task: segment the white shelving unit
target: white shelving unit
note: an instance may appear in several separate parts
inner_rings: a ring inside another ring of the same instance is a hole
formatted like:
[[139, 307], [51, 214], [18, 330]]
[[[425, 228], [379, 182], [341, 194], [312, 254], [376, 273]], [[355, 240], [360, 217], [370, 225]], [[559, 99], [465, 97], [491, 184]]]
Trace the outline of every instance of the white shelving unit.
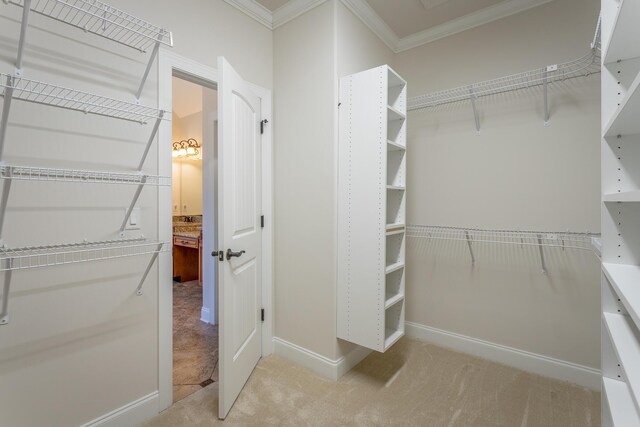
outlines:
[[338, 241], [338, 337], [377, 351], [384, 352], [404, 335], [405, 286], [406, 134], [406, 82], [386, 65], [342, 78], [340, 82], [340, 117], [338, 215], [338, 232], [341, 237]]
[[602, 0], [602, 130], [602, 312], [602, 367], [603, 379], [602, 426], [640, 426], [640, 183], [640, 106], [640, 28], [637, 21], [640, 16], [640, 0]]

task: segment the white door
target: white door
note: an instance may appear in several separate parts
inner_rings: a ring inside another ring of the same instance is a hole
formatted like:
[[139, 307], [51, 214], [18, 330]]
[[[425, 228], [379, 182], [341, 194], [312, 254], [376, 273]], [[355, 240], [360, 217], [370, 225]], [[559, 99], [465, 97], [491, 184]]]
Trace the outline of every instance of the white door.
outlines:
[[225, 418], [261, 356], [261, 226], [260, 222], [261, 204], [260, 168], [261, 164], [260, 141], [260, 100], [223, 57], [218, 57], [219, 80], [218, 84], [219, 116], [218, 168], [219, 174], [218, 190], [219, 198], [219, 229], [218, 248], [223, 251], [223, 261], [219, 261], [219, 418]]

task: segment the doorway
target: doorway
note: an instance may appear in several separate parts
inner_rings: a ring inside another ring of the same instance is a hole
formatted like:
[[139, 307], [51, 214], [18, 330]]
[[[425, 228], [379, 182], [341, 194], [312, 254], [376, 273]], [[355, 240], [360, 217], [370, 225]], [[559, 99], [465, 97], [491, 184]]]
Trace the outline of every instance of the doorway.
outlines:
[[[263, 127], [259, 122], [270, 123], [272, 98], [270, 90], [245, 82], [224, 58], [218, 57], [218, 70], [168, 51], [161, 50], [158, 57], [159, 67], [159, 108], [165, 111], [172, 111], [173, 76], [217, 90], [220, 124], [219, 153], [203, 154], [203, 246], [202, 250], [203, 308], [200, 319], [208, 315], [211, 322], [219, 324], [219, 380], [208, 387], [217, 386], [220, 417], [224, 419], [252, 368], [252, 364], [238, 365], [249, 347], [240, 342], [236, 347], [232, 339], [240, 337], [248, 315], [255, 318], [255, 327], [249, 337], [255, 343], [258, 339], [257, 352], [263, 357], [273, 352], [273, 287], [273, 161], [272, 130], [270, 124]], [[171, 254], [159, 254], [158, 263], [160, 275], [158, 323], [159, 343], [158, 376], [158, 410], [164, 410], [173, 404], [173, 260]], [[246, 152], [235, 148], [247, 145], [249, 135], [253, 140], [252, 145], [256, 150], [252, 161], [255, 202], [253, 215], [255, 233], [260, 232], [261, 244], [250, 246], [238, 240], [249, 235], [245, 229], [233, 230], [233, 224], [247, 216], [238, 215], [238, 209], [246, 209], [251, 205], [234, 203], [241, 197], [246, 197], [249, 187], [236, 185], [247, 180], [236, 181], [225, 174], [239, 177], [247, 172]], [[173, 196], [168, 192], [159, 192], [159, 236], [164, 240], [173, 240]], [[250, 262], [263, 283], [254, 294], [238, 293], [248, 284], [237, 280], [246, 274]], [[159, 174], [166, 176], [172, 173], [172, 149], [159, 151], [158, 162]], [[165, 122], [160, 125], [158, 136], [161, 147], [171, 147], [173, 142], [171, 122]], [[207, 302], [207, 273], [218, 279], [218, 289]], [[255, 114], [248, 119], [245, 100], [254, 98]], [[218, 190], [227, 210], [216, 210], [213, 206], [214, 196], [218, 198]], [[243, 296], [255, 295], [258, 306], [243, 304]], [[216, 222], [222, 231], [215, 237], [207, 232]], [[202, 129], [205, 134], [209, 128], [217, 136], [215, 126]], [[213, 181], [220, 167], [220, 179]], [[227, 304], [221, 303], [227, 297]]]
[[215, 219], [207, 222], [207, 228], [203, 227], [203, 214], [210, 205], [215, 205], [215, 193], [210, 193], [211, 187], [215, 187], [215, 177], [203, 177], [203, 159], [215, 157], [216, 147], [217, 93], [215, 89], [174, 74], [172, 78], [172, 141], [171, 146], [172, 166], [173, 310], [173, 397], [174, 403], [205, 387], [210, 386], [218, 381], [218, 324], [215, 312], [211, 307], [216, 295], [216, 276], [209, 271], [204, 276], [204, 269], [210, 269], [203, 250], [205, 241], [215, 240], [216, 230], [215, 212], [206, 212]]

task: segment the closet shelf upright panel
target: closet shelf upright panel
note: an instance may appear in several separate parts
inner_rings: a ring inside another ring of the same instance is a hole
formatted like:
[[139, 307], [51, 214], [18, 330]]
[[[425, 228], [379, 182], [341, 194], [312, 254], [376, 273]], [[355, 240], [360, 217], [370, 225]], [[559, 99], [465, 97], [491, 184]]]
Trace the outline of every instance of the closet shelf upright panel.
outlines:
[[404, 335], [404, 321], [405, 299], [404, 291], [405, 271], [406, 139], [406, 82], [386, 65], [340, 78], [340, 121], [338, 181], [338, 326], [337, 337], [383, 353]]
[[602, 203], [601, 207], [602, 231], [602, 333], [601, 337], [602, 351], [603, 399], [602, 423], [603, 427], [640, 425], [640, 272], [640, 150], [640, 128], [638, 121], [640, 109], [640, 28], [637, 23], [640, 15], [640, 0], [602, 0], [601, 22], [603, 54], [601, 83], [602, 87]]

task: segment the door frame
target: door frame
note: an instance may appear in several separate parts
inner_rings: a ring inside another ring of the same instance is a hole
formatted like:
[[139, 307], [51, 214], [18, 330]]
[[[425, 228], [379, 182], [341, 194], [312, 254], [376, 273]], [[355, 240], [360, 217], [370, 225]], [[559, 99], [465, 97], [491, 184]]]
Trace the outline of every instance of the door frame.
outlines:
[[[265, 310], [265, 319], [262, 325], [262, 358], [273, 353], [273, 190], [272, 97], [271, 90], [248, 83], [261, 100], [262, 119], [269, 120], [261, 139], [262, 163], [262, 210], [265, 220], [262, 234], [262, 306]], [[172, 405], [173, 381], [173, 337], [172, 252], [159, 253], [158, 262], [159, 271], [158, 308], [158, 378], [159, 412]], [[169, 112], [172, 111], [172, 77], [175, 72], [217, 85], [219, 81], [217, 69], [165, 50], [160, 49], [158, 60], [158, 108]], [[171, 158], [172, 125], [170, 119], [162, 122], [158, 131], [158, 175], [163, 176], [171, 176]], [[172, 242], [172, 193], [158, 189], [158, 232], [159, 240]], [[202, 258], [207, 259], [205, 253]]]

